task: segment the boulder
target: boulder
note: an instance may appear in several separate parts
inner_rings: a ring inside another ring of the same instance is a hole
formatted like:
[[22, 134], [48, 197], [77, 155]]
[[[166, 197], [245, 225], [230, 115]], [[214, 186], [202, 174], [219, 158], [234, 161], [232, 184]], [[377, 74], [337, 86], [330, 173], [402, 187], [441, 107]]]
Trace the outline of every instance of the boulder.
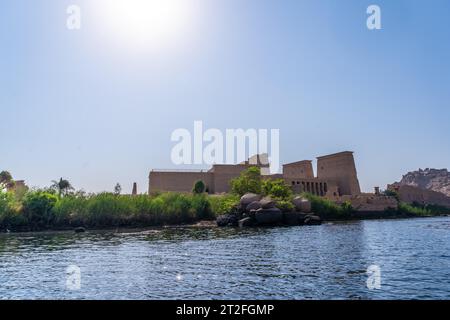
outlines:
[[239, 215], [237, 216], [244, 214], [246, 211], [246, 207], [241, 205], [242, 204], [239, 204], [233, 207], [232, 208], [229, 213], [230, 214]]
[[296, 210], [305, 213], [310, 213], [312, 209], [311, 206], [311, 202], [310, 200], [297, 196], [299, 197], [295, 197], [292, 202], [296, 208]]
[[301, 213], [299, 213], [300, 225], [304, 225], [305, 219], [309, 216], [311, 215], [309, 214], [308, 214], [300, 212]]
[[313, 215], [309, 215], [305, 217], [304, 224], [307, 225], [321, 225], [322, 223], [321, 217]]
[[254, 220], [248, 217], [240, 220], [239, 220], [238, 224], [240, 228], [246, 227], [250, 227], [254, 225]]
[[74, 232], [77, 233], [83, 233], [87, 230], [86, 229], [82, 227], [78, 227], [74, 229]]
[[227, 215], [222, 215], [218, 217], [217, 216], [216, 222], [219, 227], [233, 226], [237, 226], [238, 224], [238, 220], [237, 216], [229, 214], [225, 214]]
[[247, 193], [241, 197], [240, 202], [242, 208], [246, 208], [246, 206], [255, 201], [259, 201], [261, 197], [259, 195], [252, 193]]
[[287, 212], [283, 213], [283, 223], [290, 226], [303, 225], [305, 217], [305, 214], [298, 212]]
[[244, 213], [242, 217], [245, 218], [250, 218], [254, 220], [255, 218], [255, 217], [257, 210], [253, 209], [248, 212]]
[[266, 209], [274, 208], [275, 206], [275, 202], [269, 197], [265, 197], [259, 201], [261, 208]]
[[261, 205], [260, 201], [254, 201], [252, 202], [246, 206], [246, 211], [249, 212], [252, 210], [256, 210], [261, 208]]
[[253, 210], [255, 209], [249, 211], [251, 212], [248, 213], [248, 217], [253, 218], [251, 219], [255, 219], [256, 214], [257, 210]]
[[272, 208], [268, 209], [258, 209], [255, 214], [255, 219], [258, 224], [267, 225], [273, 224], [277, 224], [282, 222], [283, 216], [282, 211], [277, 208]]

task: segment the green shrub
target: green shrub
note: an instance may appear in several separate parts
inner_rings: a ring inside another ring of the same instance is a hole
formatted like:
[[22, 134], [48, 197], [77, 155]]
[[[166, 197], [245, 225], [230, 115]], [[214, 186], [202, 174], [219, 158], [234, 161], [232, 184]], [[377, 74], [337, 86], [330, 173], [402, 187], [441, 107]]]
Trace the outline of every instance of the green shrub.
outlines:
[[179, 193], [166, 193], [161, 196], [164, 200], [164, 204], [163, 208], [164, 216], [167, 220], [168, 223], [185, 223], [189, 222], [194, 221], [195, 217], [195, 211], [191, 208], [191, 204], [187, 195]]
[[205, 192], [206, 188], [206, 187], [204, 183], [202, 180], [199, 180], [194, 183], [194, 184], [192, 192], [195, 194], [201, 194]]
[[144, 196], [133, 199], [135, 204], [135, 218], [142, 223], [150, 225], [173, 224], [188, 223], [202, 219], [209, 219], [213, 218], [210, 202], [208, 200], [208, 196], [201, 194], [163, 193], [153, 197]]
[[88, 201], [86, 197], [82, 195], [69, 195], [58, 200], [53, 209], [54, 218], [54, 222], [55, 226], [71, 226], [73, 225], [78, 226], [83, 224], [83, 217], [86, 217], [88, 213], [87, 208]]
[[82, 220], [84, 224], [98, 227], [107, 226], [117, 226], [126, 225], [128, 221], [135, 212], [135, 204], [132, 196], [120, 196], [110, 193], [102, 193], [95, 195], [88, 198], [85, 216]]
[[431, 214], [436, 215], [446, 215], [450, 214], [450, 208], [438, 205], [429, 204], [424, 206], [424, 208], [428, 210]]
[[341, 206], [328, 199], [307, 193], [303, 193], [302, 196], [310, 200], [311, 201], [312, 211], [318, 215], [323, 219], [345, 219], [350, 217], [353, 211], [352, 205], [348, 202], [344, 202]]
[[283, 179], [266, 179], [262, 181], [262, 193], [267, 196], [270, 196], [274, 198], [287, 200], [292, 198], [292, 193], [293, 195], [291, 188], [287, 185]]
[[231, 185], [232, 193], [236, 194], [240, 196], [244, 195], [246, 193], [250, 193], [261, 194], [262, 188], [260, 167], [251, 167], [242, 172], [239, 177], [232, 179], [230, 183]]
[[151, 200], [151, 201], [148, 214], [157, 214], [161, 215], [164, 214], [165, 202], [162, 197], [163, 196], [159, 196], [155, 198]]
[[215, 216], [211, 208], [211, 204], [207, 196], [203, 195], [193, 195], [191, 201], [191, 205], [194, 210], [195, 210], [197, 219], [206, 220], [210, 220], [215, 218]]
[[23, 213], [26, 219], [29, 226], [34, 229], [49, 227], [53, 221], [54, 216], [52, 210], [59, 198], [54, 194], [39, 190], [37, 191], [30, 191], [24, 196], [23, 203]]
[[352, 205], [350, 201], [345, 201], [345, 202], [341, 204], [341, 208], [343, 216], [344, 215], [350, 215], [353, 211], [354, 213], [354, 207], [353, 209]]
[[7, 229], [12, 228], [26, 224], [26, 218], [21, 214], [19, 204], [16, 202], [13, 194], [9, 192], [0, 192], [0, 229]]
[[417, 217], [424, 216], [431, 216], [432, 212], [424, 207], [420, 207], [416, 205], [413, 205], [402, 202], [400, 202], [398, 206], [398, 213], [403, 215], [410, 216], [419, 216]]
[[276, 207], [282, 211], [283, 212], [291, 212], [295, 210], [295, 207], [291, 201], [292, 200], [277, 200], [276, 203]]
[[232, 212], [234, 207], [236, 207], [239, 203], [240, 199], [238, 195], [231, 194], [227, 194], [225, 195], [213, 195], [209, 196], [209, 203], [210, 201], [212, 211], [216, 216], [226, 214]]
[[8, 192], [4, 192], [0, 191], [0, 216], [6, 215], [7, 214], [11, 211], [13, 210], [13, 198], [12, 194]]
[[165, 202], [161, 196], [162, 194], [157, 195], [159, 196], [150, 197], [145, 195], [135, 196], [136, 206], [136, 212], [134, 215], [135, 223], [139, 225], [148, 226], [153, 226], [162, 225], [166, 222], [167, 217], [164, 212]]

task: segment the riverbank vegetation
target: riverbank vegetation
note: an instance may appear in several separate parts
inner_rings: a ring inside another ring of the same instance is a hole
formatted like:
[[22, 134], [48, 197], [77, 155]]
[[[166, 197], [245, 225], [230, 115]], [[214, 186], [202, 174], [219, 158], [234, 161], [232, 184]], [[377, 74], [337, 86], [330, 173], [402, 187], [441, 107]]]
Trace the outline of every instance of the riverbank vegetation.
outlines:
[[393, 197], [397, 200], [398, 204], [398, 210], [387, 210], [387, 213], [391, 213], [392, 215], [410, 217], [427, 217], [443, 215], [450, 215], [450, 208], [442, 206], [429, 204], [421, 204], [416, 202], [412, 203], [405, 203], [400, 200], [400, 195], [396, 191], [390, 190], [385, 190], [384, 195]]
[[307, 193], [303, 193], [302, 196], [307, 199], [311, 201], [312, 211], [318, 214], [322, 219], [329, 220], [341, 220], [350, 219], [354, 210], [349, 202], [345, 202], [339, 205], [332, 201], [312, 194]]
[[398, 209], [399, 214], [408, 216], [427, 217], [442, 215], [446, 215], [450, 214], [450, 209], [448, 208], [436, 205], [422, 205], [417, 203], [409, 204], [400, 201]]
[[[297, 196], [308, 199], [311, 203], [312, 211], [325, 220], [347, 220], [357, 218], [363, 218], [361, 214], [356, 215], [350, 203], [338, 204], [325, 198], [306, 193], [295, 195], [282, 179], [276, 180], [261, 179], [259, 168], [251, 167], [231, 182], [232, 193], [220, 195], [208, 195], [205, 184], [201, 181], [196, 182], [191, 193], [156, 193], [149, 195], [121, 195], [121, 187], [117, 184], [112, 193], [87, 194], [82, 191], [75, 191], [67, 180], [54, 181], [50, 188], [30, 190], [15, 189], [11, 176], [8, 172], [1, 175], [0, 204], [0, 230], [23, 231], [71, 229], [76, 227], [95, 228], [142, 227], [193, 223], [202, 220], [214, 220], [217, 216], [232, 213], [238, 206], [242, 195], [250, 192], [271, 198], [282, 212], [290, 212], [294, 210], [293, 199]], [[420, 217], [450, 214], [450, 209], [437, 206], [399, 203], [398, 209], [386, 212], [384, 217]]]
[[209, 197], [204, 194], [165, 193], [150, 195], [140, 195], [134, 196], [109, 193], [92, 194], [88, 195], [82, 192], [61, 196], [53, 190], [31, 190], [26, 193], [22, 199], [17, 200], [11, 192], [0, 192], [0, 229], [15, 231], [28, 231], [52, 229], [67, 229], [79, 227], [94, 228], [139, 227], [167, 225], [191, 223], [201, 220], [209, 220], [215, 218]]

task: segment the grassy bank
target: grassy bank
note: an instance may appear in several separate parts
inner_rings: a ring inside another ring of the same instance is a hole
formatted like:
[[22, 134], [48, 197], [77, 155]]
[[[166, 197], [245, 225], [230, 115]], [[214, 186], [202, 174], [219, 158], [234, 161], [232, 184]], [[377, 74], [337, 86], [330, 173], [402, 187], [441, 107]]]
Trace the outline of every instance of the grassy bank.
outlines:
[[320, 216], [323, 220], [342, 220], [351, 219], [352, 215], [354, 211], [350, 203], [345, 202], [341, 206], [332, 201], [312, 194], [307, 193], [303, 193], [302, 196], [307, 199], [311, 201], [312, 211]]
[[[202, 220], [214, 220], [218, 215], [230, 213], [239, 202], [239, 195], [232, 194], [222, 195], [191, 194], [185, 193], [166, 193], [134, 196], [105, 193], [87, 195], [82, 193], [61, 196], [50, 190], [33, 190], [19, 196], [12, 193], [0, 192], [0, 231], [8, 230], [17, 231], [60, 230], [76, 228], [80, 226], [93, 229], [125, 227], [144, 227], [192, 223]], [[325, 220], [340, 220], [365, 219], [365, 214], [356, 214], [350, 204], [346, 203], [339, 205], [329, 200], [310, 194], [305, 193], [301, 195], [310, 200], [312, 205], [312, 211]], [[422, 206], [415, 204], [399, 203], [398, 209], [381, 213], [376, 217], [383, 218], [416, 217], [424, 217], [450, 214], [450, 209], [437, 206]], [[293, 208], [290, 202], [294, 195], [289, 194], [285, 197], [277, 200], [277, 204], [286, 207], [284, 211], [289, 211]]]
[[327, 199], [310, 194], [305, 193], [302, 196], [310, 200], [312, 205], [312, 211], [318, 214], [323, 220], [341, 220], [381, 218], [397, 218], [420, 217], [430, 217], [450, 214], [450, 208], [434, 205], [421, 205], [416, 203], [410, 204], [399, 201], [397, 209], [390, 209], [383, 212], [375, 213], [363, 213], [354, 211], [350, 203], [337, 204]]
[[[190, 223], [201, 220], [215, 219], [212, 207], [212, 202], [207, 195], [199, 194], [163, 193], [150, 196], [144, 195], [133, 196], [104, 193], [92, 195], [77, 194], [60, 197], [53, 193], [46, 191], [30, 191], [24, 195], [22, 199], [15, 199], [13, 194], [3, 192], [0, 196], [0, 230], [8, 229], [12, 231], [22, 231], [72, 228], [81, 226], [89, 228], [136, 227], [154, 226]], [[213, 203], [216, 207], [221, 206], [221, 201], [217, 200]]]
[[429, 217], [433, 216], [446, 215], [450, 214], [450, 208], [448, 208], [436, 205], [428, 205], [412, 204], [408, 204], [400, 201], [397, 212], [402, 215], [410, 216], [415, 217]]
[[[92, 194], [88, 195], [79, 192], [62, 196], [51, 190], [32, 190], [19, 197], [12, 193], [0, 193], [0, 230], [23, 231], [55, 230], [72, 229], [79, 226], [94, 229], [125, 227], [143, 227], [193, 223], [202, 220], [213, 220], [219, 215], [231, 213], [239, 203], [240, 195], [235, 194], [215, 195], [180, 193], [164, 193], [149, 195], [140, 195], [134, 196], [109, 193]], [[320, 214], [323, 219], [345, 219], [348, 215], [351, 208], [344, 206], [339, 206], [328, 200], [308, 194], [302, 195], [311, 200], [313, 211]], [[277, 206], [284, 211], [293, 211], [294, 207], [291, 202], [294, 196], [290, 193], [279, 197], [266, 193], [276, 200]]]

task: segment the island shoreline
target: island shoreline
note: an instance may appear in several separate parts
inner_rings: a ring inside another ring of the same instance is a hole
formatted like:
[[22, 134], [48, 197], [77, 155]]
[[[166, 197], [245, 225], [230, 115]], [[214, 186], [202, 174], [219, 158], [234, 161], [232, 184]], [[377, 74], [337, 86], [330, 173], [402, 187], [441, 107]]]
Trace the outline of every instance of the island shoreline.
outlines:
[[[137, 233], [149, 231], [158, 231], [174, 229], [216, 229], [224, 228], [218, 226], [215, 220], [202, 220], [194, 223], [146, 226], [110, 226], [91, 228], [84, 228], [85, 230], [79, 234], [86, 232], [92, 233], [101, 232], [128, 233]], [[402, 215], [392, 216], [387, 215], [383, 217], [372, 217], [368, 216], [364, 217], [351, 217], [344, 219], [335, 219], [323, 220], [323, 224], [344, 223], [349, 222], [368, 221], [381, 221], [421, 219], [430, 218], [436, 218], [449, 217], [449, 214], [444, 214], [440, 215], [420, 216], [406, 216]], [[47, 233], [75, 233], [76, 227], [62, 227], [58, 228], [38, 229], [34, 230], [25, 228], [22, 230], [12, 230], [8, 232], [4, 230], [1, 230], [0, 234], [11, 234], [15, 235], [22, 234], [31, 234], [38, 233], [42, 234]], [[263, 226], [257, 226], [245, 228], [235, 226], [226, 227], [233, 229], [268, 229], [284, 227], [284, 228], [299, 227], [308, 227], [303, 225], [293, 226], [282, 224], [277, 225]]]

